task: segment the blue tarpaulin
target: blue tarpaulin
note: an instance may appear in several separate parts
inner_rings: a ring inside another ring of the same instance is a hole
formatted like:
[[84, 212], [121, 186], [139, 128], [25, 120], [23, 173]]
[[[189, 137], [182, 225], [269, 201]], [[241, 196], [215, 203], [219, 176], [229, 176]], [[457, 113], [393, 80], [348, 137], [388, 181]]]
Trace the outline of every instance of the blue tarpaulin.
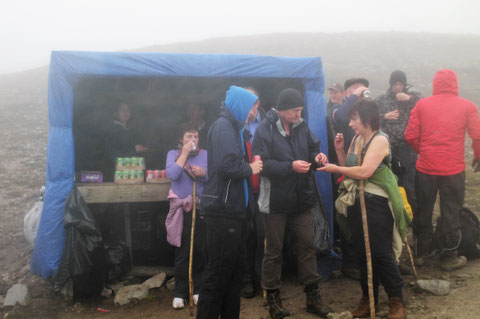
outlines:
[[[288, 78], [300, 80], [305, 88], [304, 94], [308, 125], [321, 141], [321, 151], [327, 153], [327, 134], [325, 121], [326, 111], [326, 103], [324, 93], [324, 74], [321, 58], [300, 58], [246, 55], [208, 54], [122, 53], [59, 51], [51, 53], [48, 88], [49, 121], [50, 127], [47, 152], [46, 188], [43, 209], [31, 263], [32, 272], [49, 279], [59, 267], [65, 240], [64, 221], [65, 201], [73, 188], [74, 180], [74, 143], [72, 131], [73, 121], [73, 86], [82, 77], [106, 76], [119, 77], [198, 77], [229, 78], [233, 77], [250, 78]], [[330, 233], [333, 239], [333, 228], [332, 205], [330, 176], [324, 173], [317, 173], [317, 183], [325, 205], [330, 225]]]

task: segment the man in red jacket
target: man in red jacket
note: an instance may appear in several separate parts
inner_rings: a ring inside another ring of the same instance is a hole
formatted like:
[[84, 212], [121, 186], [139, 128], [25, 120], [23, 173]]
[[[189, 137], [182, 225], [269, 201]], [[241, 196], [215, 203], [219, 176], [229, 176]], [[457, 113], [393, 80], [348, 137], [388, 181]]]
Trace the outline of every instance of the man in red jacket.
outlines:
[[[405, 135], [406, 140], [419, 155], [416, 167], [416, 192], [418, 208], [413, 220], [413, 227], [416, 240], [415, 245], [416, 256], [419, 264], [423, 263], [423, 256], [427, 255], [434, 248], [438, 248], [442, 259], [441, 266], [446, 272], [463, 267], [467, 261], [464, 256], [457, 256], [457, 251], [461, 238], [459, 215], [464, 202], [465, 186], [465, 164], [464, 160], [465, 146], [465, 135], [466, 129], [473, 141], [472, 146], [474, 153], [474, 165], [480, 161], [480, 120], [477, 107], [471, 102], [458, 96], [458, 84], [456, 75], [453, 71], [445, 69], [437, 72], [433, 80], [433, 95], [420, 100], [412, 111]], [[432, 225], [432, 214], [436, 199], [437, 191], [440, 195], [440, 209], [441, 217], [438, 222], [438, 242], [432, 243], [434, 233]]]

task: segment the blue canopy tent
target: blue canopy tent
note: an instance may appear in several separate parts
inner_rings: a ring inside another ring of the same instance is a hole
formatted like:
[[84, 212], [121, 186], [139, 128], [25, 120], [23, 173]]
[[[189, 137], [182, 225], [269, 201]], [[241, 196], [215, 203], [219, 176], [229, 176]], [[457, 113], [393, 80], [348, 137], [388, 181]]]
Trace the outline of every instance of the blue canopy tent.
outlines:
[[[321, 58], [298, 58], [246, 55], [206, 54], [121, 53], [52, 51], [49, 73], [48, 97], [50, 130], [48, 140], [47, 157], [46, 186], [43, 210], [31, 263], [32, 272], [49, 279], [59, 267], [65, 239], [64, 222], [64, 213], [65, 201], [73, 188], [75, 169], [74, 139], [72, 132], [73, 120], [74, 86], [79, 79], [86, 77], [172, 77], [251, 78], [283, 78], [300, 80], [304, 88], [306, 118], [308, 125], [321, 141], [321, 151], [327, 153], [327, 134], [325, 122], [326, 104], [324, 93], [324, 76]], [[323, 173], [317, 173], [316, 178], [326, 211], [330, 226], [330, 234], [333, 234], [333, 220], [330, 176]]]

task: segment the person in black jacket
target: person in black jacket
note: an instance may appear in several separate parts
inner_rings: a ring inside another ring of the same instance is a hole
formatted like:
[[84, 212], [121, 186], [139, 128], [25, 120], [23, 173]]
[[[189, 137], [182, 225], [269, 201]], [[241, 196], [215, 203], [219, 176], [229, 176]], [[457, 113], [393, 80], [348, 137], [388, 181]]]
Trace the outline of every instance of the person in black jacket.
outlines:
[[131, 114], [129, 106], [125, 102], [121, 102], [116, 105], [113, 114], [113, 119], [106, 129], [106, 157], [107, 161], [106, 172], [106, 180], [113, 180], [113, 177], [116, 163], [115, 162], [117, 157], [129, 157], [138, 156], [138, 154], [149, 150], [147, 148], [136, 142], [135, 137], [129, 125], [130, 124]]
[[285, 232], [287, 228], [294, 234], [296, 244], [298, 269], [300, 282], [304, 285], [307, 299], [307, 311], [325, 318], [331, 310], [323, 304], [318, 292], [318, 283], [322, 277], [317, 273], [316, 252], [313, 240], [313, 233], [311, 209], [314, 205], [316, 200], [316, 193], [313, 178], [313, 169], [328, 162], [326, 155], [319, 152], [319, 142], [301, 117], [304, 103], [302, 95], [295, 89], [289, 88], [283, 90], [279, 96], [276, 109], [270, 110], [257, 129], [254, 139], [252, 154], [261, 156], [264, 165], [260, 185], [259, 208], [263, 215], [266, 246], [262, 268], [262, 286], [267, 292], [267, 301], [269, 305], [269, 313], [272, 318], [282, 318], [291, 314], [282, 305], [279, 294], [281, 284], [282, 251]]
[[262, 169], [262, 161], [248, 162], [246, 140], [243, 135], [248, 115], [252, 108], [259, 107], [256, 103], [258, 97], [245, 89], [232, 85], [226, 94], [225, 104], [220, 117], [212, 125], [208, 134], [208, 180], [201, 197], [201, 212], [205, 219], [207, 227], [207, 250], [208, 260], [201, 281], [197, 314], [197, 318], [238, 318], [240, 311], [240, 292], [242, 285], [242, 268], [245, 251], [245, 221], [247, 214], [247, 209], [254, 207], [254, 198], [250, 180], [251, 175], [260, 173]]

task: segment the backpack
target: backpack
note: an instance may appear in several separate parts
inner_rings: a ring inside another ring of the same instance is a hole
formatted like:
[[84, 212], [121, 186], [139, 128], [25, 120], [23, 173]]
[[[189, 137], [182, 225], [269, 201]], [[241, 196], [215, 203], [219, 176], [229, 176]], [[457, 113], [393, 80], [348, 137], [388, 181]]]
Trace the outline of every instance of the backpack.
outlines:
[[460, 229], [462, 236], [458, 250], [458, 255], [462, 255], [470, 259], [480, 258], [480, 222], [478, 218], [472, 211], [465, 207], [463, 207], [460, 213]]

